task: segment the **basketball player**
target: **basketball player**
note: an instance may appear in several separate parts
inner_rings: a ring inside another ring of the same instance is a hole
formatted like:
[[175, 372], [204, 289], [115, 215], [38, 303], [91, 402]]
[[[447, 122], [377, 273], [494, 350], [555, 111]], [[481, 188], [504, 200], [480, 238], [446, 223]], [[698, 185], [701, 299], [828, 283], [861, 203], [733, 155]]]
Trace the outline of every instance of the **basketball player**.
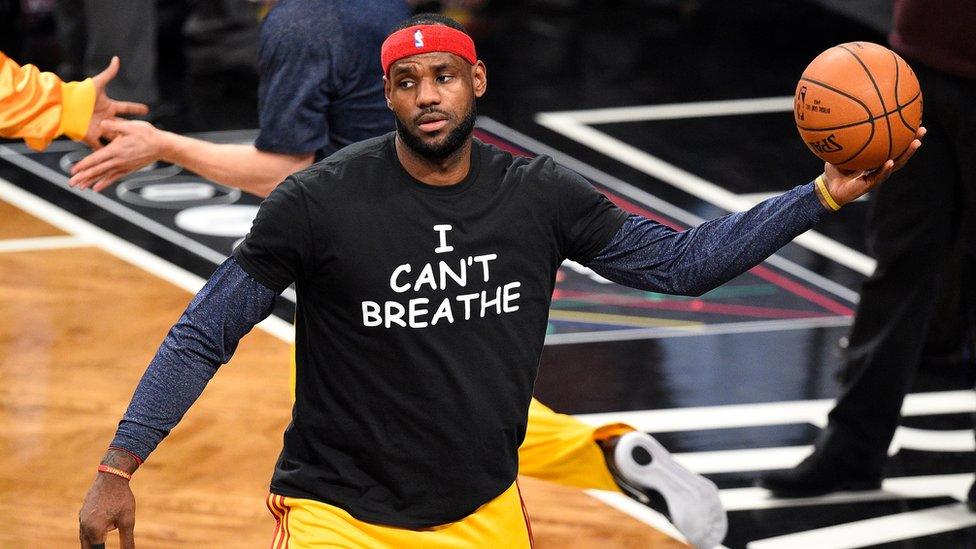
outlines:
[[[266, 197], [286, 176], [354, 142], [388, 133], [394, 128], [377, 65], [383, 40], [396, 24], [410, 16], [403, 0], [378, 0], [360, 2], [280, 1], [263, 22], [259, 52], [260, 132], [254, 144], [216, 144], [159, 130], [148, 123], [122, 121], [105, 124], [120, 135], [101, 151], [79, 162], [73, 169], [72, 184], [101, 190], [128, 172], [158, 159], [185, 166], [206, 178]], [[620, 423], [593, 428], [565, 414], [556, 414], [533, 398], [530, 405], [527, 433], [519, 451], [519, 473], [574, 487], [621, 491], [647, 504], [660, 501], [648, 492], [659, 492], [666, 505], [659, 507], [692, 544], [706, 548], [721, 542], [728, 523], [714, 483], [679, 466], [659, 443], [649, 436]], [[646, 466], [634, 461], [633, 451], [645, 452], [654, 459]]]
[[272, 482], [269, 506], [279, 519], [277, 539], [294, 547], [328, 544], [352, 547], [529, 547], [531, 543], [516, 484], [517, 450], [522, 439], [557, 267], [570, 257], [610, 279], [645, 290], [699, 295], [747, 270], [817, 222], [831, 201], [844, 205], [879, 184], [910, 158], [921, 142], [875, 172], [856, 179], [826, 163], [822, 191], [809, 182], [744, 212], [727, 215], [682, 233], [620, 210], [579, 177], [545, 157], [519, 158], [472, 139], [476, 99], [487, 91], [486, 70], [469, 38], [453, 20], [424, 16], [407, 21], [385, 40], [381, 53], [386, 98], [396, 117], [396, 132], [356, 144], [289, 178], [262, 205], [249, 236], [211, 278], [167, 336], [136, 391], [80, 512], [82, 547], [103, 542], [109, 530], [118, 527], [125, 545], [133, 544], [134, 500], [127, 480], [196, 399], [219, 365], [229, 360], [240, 338], [271, 311], [276, 295], [294, 281], [298, 289], [296, 403]]
[[108, 67], [96, 76], [79, 82], [63, 82], [53, 73], [39, 71], [33, 64], [21, 66], [0, 51], [0, 137], [23, 139], [27, 145], [36, 150], [44, 150], [52, 140], [62, 135], [83, 142], [93, 149], [101, 148], [99, 141], [105, 130], [101, 125], [102, 121], [120, 115], [144, 115], [148, 113], [147, 105], [115, 100], [108, 97], [105, 91], [106, 86], [117, 74], [119, 67], [118, 57], [113, 57]]

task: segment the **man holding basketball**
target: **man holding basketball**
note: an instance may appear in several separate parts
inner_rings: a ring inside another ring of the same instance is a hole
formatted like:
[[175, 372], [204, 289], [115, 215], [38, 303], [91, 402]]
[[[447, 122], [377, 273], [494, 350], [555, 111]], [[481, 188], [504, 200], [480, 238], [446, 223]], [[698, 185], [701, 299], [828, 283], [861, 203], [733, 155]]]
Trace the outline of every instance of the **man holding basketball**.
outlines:
[[[277, 3], [262, 24], [259, 54], [259, 108], [260, 130], [254, 144], [219, 144], [159, 130], [147, 122], [117, 120], [106, 124], [116, 137], [98, 153], [87, 156], [73, 167], [71, 185], [98, 190], [150, 162], [162, 160], [185, 167], [211, 180], [266, 197], [290, 173], [298, 171], [352, 143], [388, 133], [396, 128], [384, 95], [382, 77], [377, 70], [381, 45], [391, 29], [409, 16], [408, 4], [400, 0], [371, 0], [367, 2], [342, 2], [335, 0], [290, 0]], [[519, 474], [578, 488], [620, 491], [667, 515], [689, 542], [699, 547], [719, 544], [727, 530], [727, 519], [715, 484], [679, 465], [653, 437], [623, 424], [587, 425], [566, 414], [557, 414], [533, 398], [530, 403], [525, 438], [519, 449]], [[632, 458], [634, 451], [650, 453], [653, 462], [643, 466]]]
[[467, 34], [454, 21], [407, 20], [384, 44], [382, 58], [386, 97], [398, 124], [394, 133], [359, 143], [287, 179], [265, 200], [250, 232], [235, 254], [220, 267], [167, 336], [141, 382], [81, 510], [82, 547], [101, 542], [117, 526], [126, 546], [133, 542], [134, 499], [126, 481], [195, 400], [218, 367], [229, 359], [239, 339], [271, 311], [276, 294], [295, 281], [299, 294], [296, 404], [272, 482], [269, 504], [280, 521], [275, 540], [303, 548], [317, 543], [357, 547], [530, 547], [531, 537], [515, 483], [517, 458], [542, 343], [556, 270], [565, 258], [573, 258], [612, 280], [645, 290], [698, 295], [744, 272], [817, 222], [833, 203], [843, 205], [870, 190], [906, 162], [921, 144], [917, 139], [901, 157], [860, 178], [826, 164], [820, 191], [810, 182], [745, 212], [729, 214], [682, 233], [618, 209], [578, 176], [545, 157], [517, 158], [472, 138], [476, 99], [487, 91], [486, 69]]

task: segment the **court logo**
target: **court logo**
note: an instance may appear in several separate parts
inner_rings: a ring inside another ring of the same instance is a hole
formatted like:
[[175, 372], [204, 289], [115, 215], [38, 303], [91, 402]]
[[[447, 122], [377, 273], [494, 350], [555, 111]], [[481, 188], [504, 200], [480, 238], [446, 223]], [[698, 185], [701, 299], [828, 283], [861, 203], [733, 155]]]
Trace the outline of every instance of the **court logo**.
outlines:
[[416, 48], [424, 48], [424, 36], [419, 28], [414, 34], [414, 44]]

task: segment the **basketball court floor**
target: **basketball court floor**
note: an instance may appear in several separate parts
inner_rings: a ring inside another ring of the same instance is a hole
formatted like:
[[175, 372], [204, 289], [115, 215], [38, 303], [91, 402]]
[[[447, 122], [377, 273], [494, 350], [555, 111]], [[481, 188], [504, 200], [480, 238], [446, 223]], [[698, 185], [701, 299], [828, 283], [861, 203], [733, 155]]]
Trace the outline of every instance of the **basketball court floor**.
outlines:
[[[717, 482], [730, 517], [728, 548], [976, 547], [976, 517], [962, 504], [976, 469], [972, 416], [976, 406], [970, 370], [957, 366], [924, 369], [905, 404], [882, 491], [778, 501], [751, 483], [761, 471], [792, 467], [806, 455], [838, 392], [842, 350], [838, 343], [850, 327], [859, 285], [875, 267], [863, 240], [866, 202], [846, 207], [756, 268], [700, 298], [683, 298], [619, 288], [578, 264], [561, 267], [535, 396], [546, 404], [588, 422], [624, 421], [659, 438], [685, 465]], [[478, 138], [522, 155], [546, 154], [577, 171], [622, 207], [680, 229], [740, 209], [814, 178], [822, 168], [797, 137], [791, 114], [793, 85], [807, 62], [826, 47], [849, 40], [884, 40], [874, 29], [808, 2], [646, 2], [528, 3], [515, 15], [501, 2], [474, 29], [489, 70], [489, 94], [479, 106]], [[61, 140], [40, 154], [14, 142], [0, 145], [0, 518], [0, 541], [5, 546], [69, 546], [76, 541], [76, 513], [100, 455], [154, 350], [197, 288], [246, 233], [260, 200], [169, 165], [153, 165], [99, 194], [68, 189], [66, 170], [84, 154], [83, 147]], [[147, 547], [265, 546], [273, 525], [262, 502], [290, 409], [287, 378], [295, 294], [288, 290], [271, 318], [247, 337], [189, 414], [132, 481], [138, 499], [137, 538]], [[523, 486], [539, 547], [678, 547], [680, 537], [661, 516], [620, 495], [572, 490], [525, 478]], [[191, 108], [173, 127], [219, 142], [249, 142], [255, 135], [253, 118], [225, 120], [219, 128], [197, 126]]]

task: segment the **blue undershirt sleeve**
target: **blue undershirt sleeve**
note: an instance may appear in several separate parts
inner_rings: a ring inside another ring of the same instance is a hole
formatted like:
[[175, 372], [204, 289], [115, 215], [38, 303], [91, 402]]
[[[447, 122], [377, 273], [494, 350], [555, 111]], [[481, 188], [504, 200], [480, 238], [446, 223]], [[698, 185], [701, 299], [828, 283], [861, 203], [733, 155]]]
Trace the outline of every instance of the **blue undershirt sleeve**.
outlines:
[[671, 294], [697, 296], [717, 287], [760, 263], [790, 241], [815, 225], [826, 211], [816, 196], [813, 182], [797, 187], [781, 195], [767, 200], [747, 211], [734, 213], [708, 221], [693, 229], [679, 231], [637, 215], [631, 215], [603, 249], [585, 265], [610, 280], [633, 288]]
[[242, 269], [232, 256], [218, 268], [166, 336], [137, 387], [129, 406], [120, 423], [111, 446], [127, 450], [144, 460], [179, 421], [197, 398], [220, 366], [230, 360], [240, 339], [272, 312], [277, 293], [258, 282]]

